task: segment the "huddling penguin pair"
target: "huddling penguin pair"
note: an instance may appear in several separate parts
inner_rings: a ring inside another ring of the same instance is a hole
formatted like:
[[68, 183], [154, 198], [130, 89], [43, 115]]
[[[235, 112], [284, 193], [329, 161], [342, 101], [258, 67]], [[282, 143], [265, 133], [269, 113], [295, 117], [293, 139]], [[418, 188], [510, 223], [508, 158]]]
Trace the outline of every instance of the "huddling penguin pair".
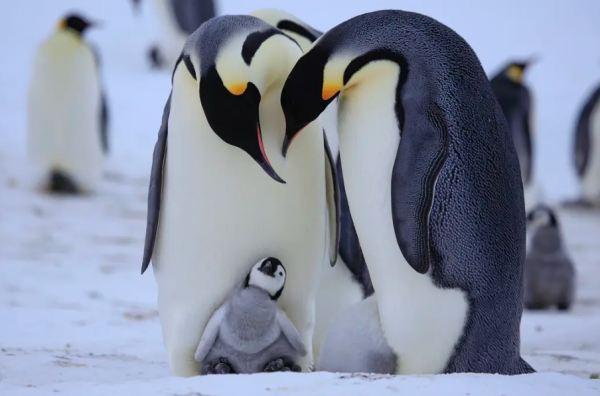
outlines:
[[[403, 374], [427, 374], [465, 372], [519, 374], [535, 372], [520, 356], [520, 323], [523, 307], [523, 271], [525, 252], [525, 212], [519, 160], [504, 115], [475, 52], [455, 31], [425, 15], [394, 10], [372, 12], [353, 17], [322, 34], [288, 14], [271, 10], [247, 15], [224, 15], [209, 19], [188, 37], [172, 72], [172, 84], [154, 151], [148, 202], [148, 218], [142, 272], [152, 263], [158, 289], [158, 309], [170, 367], [177, 376], [236, 371], [226, 359], [244, 361], [275, 341], [247, 345], [250, 350], [219, 356], [241, 337], [231, 312], [246, 297], [230, 295], [249, 275], [248, 263], [274, 256], [285, 265], [286, 285], [275, 301], [291, 325], [270, 304], [269, 341], [284, 337], [282, 357], [273, 360], [272, 350], [253, 363], [256, 370], [325, 370]], [[271, 288], [263, 286], [262, 303], [268, 302], [279, 284], [276, 277]], [[339, 150], [328, 143], [331, 135], [339, 138]]]

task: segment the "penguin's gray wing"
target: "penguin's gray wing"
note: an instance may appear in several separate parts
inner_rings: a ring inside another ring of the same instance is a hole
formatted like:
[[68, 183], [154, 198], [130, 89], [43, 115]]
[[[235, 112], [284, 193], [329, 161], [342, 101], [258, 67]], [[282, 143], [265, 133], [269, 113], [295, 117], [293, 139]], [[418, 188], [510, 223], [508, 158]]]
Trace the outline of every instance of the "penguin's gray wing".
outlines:
[[163, 173], [166, 156], [166, 150], [171, 97], [172, 93], [170, 93], [165, 106], [162, 119], [162, 123], [158, 133], [157, 141], [155, 145], [151, 170], [148, 194], [147, 220], [144, 250], [141, 273], [143, 274], [149, 265], [154, 249], [158, 227], [160, 211], [162, 191]]
[[182, 32], [189, 35], [199, 28], [202, 23], [214, 17], [216, 13], [215, 8], [214, 0], [168, 0], [178, 25]]
[[278, 308], [276, 319], [283, 333], [287, 339], [300, 356], [302, 357], [306, 356], [307, 352], [306, 348], [303, 342], [301, 337], [296, 328], [286, 315], [285, 312]]
[[392, 201], [392, 214], [394, 229], [397, 241], [403, 255], [411, 267], [419, 273], [424, 274], [429, 270], [430, 264], [429, 248], [430, 244], [429, 225], [429, 215], [433, 204], [436, 181], [449, 153], [449, 131], [443, 111], [436, 102], [431, 102], [419, 112], [420, 117], [405, 123], [401, 131], [401, 138], [393, 168], [391, 187]]
[[207, 356], [214, 344], [218, 336], [221, 324], [229, 311], [229, 306], [228, 301], [220, 307], [211, 317], [206, 326], [201, 338], [195, 354], [195, 360], [198, 362], [202, 362]]
[[323, 128], [323, 134], [326, 158], [325, 160], [326, 174], [326, 191], [329, 221], [330, 243], [330, 262], [331, 266], [334, 266], [337, 260], [340, 240], [340, 192], [336, 170], [335, 162], [329, 146], [327, 136]]
[[523, 111], [521, 122], [522, 122], [522, 138], [524, 141], [524, 147], [526, 154], [521, 160], [522, 160], [526, 163], [520, 167], [524, 170], [523, 180], [524, 178], [525, 183], [529, 183], [532, 175], [533, 151], [533, 145], [531, 131], [531, 98], [527, 89], [523, 87], [522, 95]]
[[339, 254], [357, 282], [362, 286], [364, 296], [367, 297], [373, 294], [374, 291], [370, 276], [351, 214], [346, 193], [342, 167], [341, 152], [337, 158], [336, 171], [338, 179], [340, 197], [340, 231]]
[[574, 154], [574, 160], [577, 173], [580, 178], [585, 174], [588, 165], [590, 161], [590, 153], [591, 149], [590, 144], [590, 123], [592, 114], [600, 99], [600, 87], [598, 87], [586, 102], [583, 107], [578, 118], [575, 135]]
[[[100, 88], [101, 96], [101, 102], [100, 125], [100, 132], [101, 136], [102, 148], [105, 155], [109, 152], [108, 126], [109, 118], [107, 101], [105, 91], [102, 83]], [[99, 51], [93, 45], [89, 44], [88, 45], [92, 52], [95, 60], [96, 68], [99, 75], [100, 65], [100, 58]]]

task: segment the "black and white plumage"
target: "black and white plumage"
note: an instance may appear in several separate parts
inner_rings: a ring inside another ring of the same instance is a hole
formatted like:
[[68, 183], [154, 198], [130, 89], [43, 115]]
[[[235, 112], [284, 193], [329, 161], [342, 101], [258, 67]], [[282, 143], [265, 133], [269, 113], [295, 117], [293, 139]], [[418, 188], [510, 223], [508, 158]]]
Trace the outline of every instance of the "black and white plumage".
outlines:
[[525, 263], [524, 282], [525, 286], [524, 301], [525, 308], [533, 310], [550, 308], [555, 306], [560, 310], [567, 310], [571, 308], [575, 297], [576, 275], [575, 267], [564, 243], [560, 226], [557, 216], [554, 210], [546, 205], [537, 205], [527, 216], [528, 223], [532, 230], [531, 240]]
[[[209, 321], [199, 343], [195, 358], [200, 364], [202, 374], [228, 373], [249, 374], [266, 371], [300, 371], [300, 367], [295, 363], [298, 357], [306, 356], [307, 351], [298, 332], [285, 313], [277, 307], [277, 301], [283, 291], [286, 279], [285, 268], [278, 259], [270, 257], [262, 260], [253, 266], [244, 283], [235, 289], [226, 301], [213, 315]], [[284, 362], [284, 366], [278, 370], [273, 369], [278, 359]]]
[[525, 213], [519, 163], [506, 120], [490, 86], [489, 81], [474, 51], [457, 33], [434, 19], [419, 14], [394, 10], [385, 10], [358, 15], [328, 30], [296, 64], [285, 83], [281, 99], [286, 119], [286, 138], [282, 147], [283, 154], [294, 146], [304, 125], [318, 117], [331, 101], [339, 99], [339, 123], [340, 155], [343, 162], [345, 187], [352, 216], [376, 294], [381, 325], [388, 343], [398, 358], [398, 374], [471, 372], [521, 374], [535, 371], [520, 356], [520, 323], [523, 307], [523, 269], [525, 253]]

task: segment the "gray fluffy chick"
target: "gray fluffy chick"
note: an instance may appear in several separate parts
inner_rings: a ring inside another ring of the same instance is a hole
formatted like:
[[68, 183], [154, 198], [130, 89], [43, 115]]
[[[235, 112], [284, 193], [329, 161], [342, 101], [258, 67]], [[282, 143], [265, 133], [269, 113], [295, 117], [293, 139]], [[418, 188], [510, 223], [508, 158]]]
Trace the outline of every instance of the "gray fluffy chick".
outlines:
[[233, 291], [225, 302], [211, 317], [200, 340], [195, 356], [200, 365], [201, 374], [223, 374], [234, 373], [247, 374], [261, 372], [286, 371], [300, 371], [300, 367], [295, 362], [298, 357], [304, 357], [307, 352], [300, 335], [285, 313], [277, 307], [277, 301], [283, 290], [286, 278], [286, 272], [280, 260], [271, 257], [262, 260], [253, 266], [244, 283]]
[[381, 328], [376, 295], [372, 295], [364, 300], [349, 307], [336, 316], [333, 320], [324, 339], [317, 367], [318, 371], [349, 373], [396, 374], [398, 366], [398, 358], [388, 344]]
[[526, 259], [524, 276], [525, 288], [524, 304], [526, 309], [534, 310], [547, 309], [556, 305], [559, 310], [568, 310], [574, 301], [576, 271], [563, 243], [560, 227], [555, 214], [552, 209], [544, 205], [539, 205], [527, 215], [528, 226], [532, 228], [532, 235]]

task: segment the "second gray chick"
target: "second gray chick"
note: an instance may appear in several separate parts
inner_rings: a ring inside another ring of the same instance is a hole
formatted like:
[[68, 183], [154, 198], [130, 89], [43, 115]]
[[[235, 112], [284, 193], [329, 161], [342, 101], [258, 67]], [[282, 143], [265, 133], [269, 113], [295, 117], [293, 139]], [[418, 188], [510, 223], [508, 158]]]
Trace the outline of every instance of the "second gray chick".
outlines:
[[526, 309], [533, 310], [547, 309], [555, 306], [560, 310], [569, 310], [575, 297], [575, 284], [576, 272], [572, 261], [564, 245], [560, 228], [556, 215], [550, 207], [540, 204], [530, 211], [527, 217], [528, 227], [532, 227], [532, 234], [528, 251], [526, 258], [524, 278], [525, 286], [524, 304]]

